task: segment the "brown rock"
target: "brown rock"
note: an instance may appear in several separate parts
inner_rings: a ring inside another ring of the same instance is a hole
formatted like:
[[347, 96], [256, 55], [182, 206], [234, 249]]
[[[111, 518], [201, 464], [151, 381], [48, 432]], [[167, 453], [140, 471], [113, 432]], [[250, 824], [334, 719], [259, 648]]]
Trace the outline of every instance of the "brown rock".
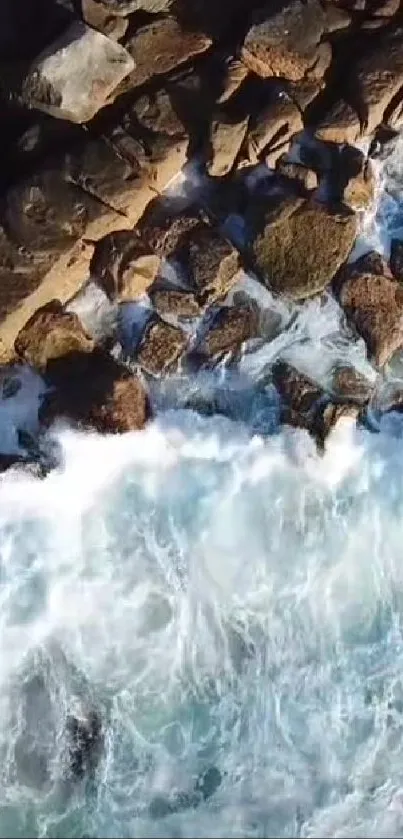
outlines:
[[300, 109], [303, 113], [311, 103], [318, 95], [322, 89], [323, 83], [319, 80], [309, 79], [307, 80], [303, 80], [289, 86], [288, 90], [291, 97]]
[[18, 356], [41, 373], [46, 373], [49, 363], [53, 360], [74, 353], [91, 353], [94, 348], [94, 343], [91, 337], [85, 332], [77, 315], [70, 312], [65, 312], [59, 300], [53, 300], [33, 314], [18, 335], [15, 342], [15, 349]]
[[372, 202], [374, 197], [375, 181], [374, 173], [371, 161], [363, 156], [362, 159], [360, 170], [350, 178], [344, 190], [343, 197], [344, 202], [354, 210], [366, 209]]
[[396, 239], [392, 239], [391, 246], [390, 263], [390, 268], [395, 278], [401, 282], [403, 282], [403, 241]]
[[125, 45], [127, 50], [134, 60], [135, 68], [130, 75], [130, 87], [136, 87], [143, 84], [156, 76], [166, 74], [209, 48], [212, 42], [208, 36], [201, 32], [194, 32], [183, 29], [176, 19], [169, 17], [158, 19], [137, 30]]
[[281, 293], [297, 300], [306, 298], [322, 291], [330, 282], [350, 252], [356, 233], [356, 220], [354, 215], [341, 206], [337, 210], [315, 202], [295, 198], [286, 202], [279, 208], [274, 219], [272, 209], [262, 216], [256, 226], [257, 231], [251, 249], [251, 255], [257, 270], [265, 283], [276, 293]]
[[400, 0], [383, 0], [377, 1], [376, 7], [374, 11], [374, 15], [377, 16], [387, 18], [393, 17], [399, 11], [400, 7]]
[[238, 352], [245, 341], [259, 336], [259, 311], [257, 306], [249, 305], [225, 307], [219, 309], [208, 332], [203, 339], [199, 349], [203, 354], [210, 358]]
[[249, 71], [245, 64], [237, 58], [232, 57], [227, 60], [223, 79], [221, 92], [217, 100], [217, 104], [222, 104], [228, 101], [239, 89], [248, 75]]
[[206, 169], [211, 177], [222, 177], [228, 174], [234, 167], [237, 158], [246, 135], [249, 119], [248, 117], [238, 121], [227, 121], [224, 119], [214, 119], [211, 124], [209, 141], [210, 147], [210, 154]]
[[143, 11], [149, 13], [153, 13], [166, 12], [172, 4], [173, 0], [94, 0], [97, 4], [101, 5], [110, 13], [123, 16], [131, 14], [138, 11]]
[[252, 71], [264, 77], [280, 76], [291, 81], [298, 81], [313, 72], [323, 54], [319, 47], [325, 28], [325, 13], [318, 0], [308, 0], [304, 4], [298, 0], [286, 0], [280, 4], [276, 4], [273, 10], [269, 5], [265, 7], [258, 19], [250, 28], [245, 39], [242, 52], [242, 57], [245, 63]]
[[130, 205], [134, 188], [133, 175], [139, 172], [139, 164], [131, 164], [116, 152], [111, 145], [101, 139], [91, 139], [80, 148], [66, 154], [65, 161], [65, 170], [68, 179], [97, 200], [112, 208], [118, 213], [126, 213]]
[[310, 191], [316, 189], [318, 185], [318, 180], [317, 173], [311, 169], [300, 164], [288, 162], [288, 156], [283, 154], [276, 162], [276, 169], [281, 175], [297, 185], [301, 185], [306, 191]]
[[278, 99], [270, 104], [259, 113], [253, 115], [248, 134], [248, 140], [249, 160], [256, 163], [264, 151], [268, 152], [279, 145], [289, 143], [293, 136], [303, 130], [303, 124], [301, 112], [294, 102], [284, 95], [280, 95]]
[[401, 47], [403, 35], [403, 29], [396, 27], [381, 34], [376, 46], [369, 51], [357, 62], [350, 75], [352, 92], [357, 96], [357, 102], [361, 112], [362, 133], [371, 135], [383, 120], [385, 112], [399, 90], [403, 85], [403, 55]]
[[374, 388], [373, 384], [363, 375], [357, 371], [353, 366], [337, 366], [333, 374], [332, 383], [332, 390], [339, 399], [362, 405], [366, 404], [370, 398]]
[[167, 323], [160, 319], [154, 318], [147, 324], [144, 335], [136, 355], [136, 360], [144, 371], [152, 375], [159, 375], [169, 371], [175, 364], [183, 352], [187, 342], [186, 335], [179, 329]]
[[385, 262], [384, 267], [384, 274], [372, 273], [354, 265], [346, 267], [341, 276], [339, 296], [340, 303], [348, 318], [354, 325], [367, 344], [369, 356], [374, 359], [377, 366], [381, 367], [390, 359], [394, 352], [403, 346], [403, 291], [399, 282], [394, 279]]
[[339, 98], [320, 120], [315, 129], [315, 135], [318, 140], [334, 143], [354, 143], [360, 135], [360, 121], [358, 115], [355, 110], [343, 100]]
[[158, 283], [153, 289], [150, 289], [149, 296], [154, 307], [160, 315], [164, 316], [171, 315], [182, 318], [193, 318], [199, 316], [201, 312], [201, 307], [194, 293], [183, 289], [175, 288], [158, 287]]
[[111, 10], [97, 0], [81, 0], [81, 13], [84, 21], [90, 26], [98, 30], [108, 37], [118, 41], [123, 38], [127, 30], [129, 23], [128, 19], [121, 16], [119, 17], [112, 14]]
[[111, 300], [124, 301], [134, 301], [150, 288], [157, 276], [160, 269], [161, 260], [142, 240], [139, 235], [132, 231], [122, 230], [108, 235], [97, 242], [91, 262], [91, 276], [103, 290]]
[[323, 448], [328, 436], [340, 419], [349, 418], [357, 421], [360, 414], [360, 406], [353, 404], [336, 404], [329, 402], [319, 409], [317, 413], [315, 425], [315, 434], [319, 447]]
[[175, 215], [173, 211], [159, 199], [155, 199], [155, 201], [150, 203], [146, 209], [137, 226], [138, 231], [147, 245], [161, 257], [168, 258], [181, 248], [181, 244], [201, 223], [201, 217], [190, 209]]
[[100, 32], [87, 26], [84, 22], [76, 19], [60, 38], [48, 47], [33, 63], [23, 83], [22, 96], [24, 103], [50, 114], [55, 117], [81, 123], [89, 121], [106, 103], [111, 101], [121, 82], [133, 70], [134, 64], [133, 59], [123, 47]]
[[184, 125], [173, 105], [172, 98], [166, 89], [161, 88], [151, 93], [146, 93], [135, 101], [132, 107], [132, 111], [136, 116], [140, 124], [150, 131], [172, 137], [186, 137], [186, 130]]

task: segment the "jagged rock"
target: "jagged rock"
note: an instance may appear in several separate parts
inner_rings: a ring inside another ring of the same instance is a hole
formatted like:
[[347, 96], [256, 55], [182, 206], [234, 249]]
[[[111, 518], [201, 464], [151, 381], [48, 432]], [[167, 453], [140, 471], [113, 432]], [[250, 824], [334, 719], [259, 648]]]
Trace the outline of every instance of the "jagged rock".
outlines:
[[303, 80], [288, 86], [288, 91], [290, 96], [300, 109], [303, 113], [318, 95], [322, 89], [324, 83], [320, 80], [307, 79], [309, 80]]
[[217, 104], [222, 104], [228, 101], [239, 89], [247, 77], [249, 72], [248, 69], [242, 61], [237, 58], [231, 57], [226, 63], [224, 77], [222, 82], [220, 95], [217, 99]]
[[100, 715], [94, 710], [90, 710], [84, 719], [80, 719], [73, 715], [68, 715], [65, 726], [68, 745], [68, 771], [75, 780], [80, 780], [86, 776], [91, 776], [99, 762], [104, 746], [104, 742], [102, 722]]
[[65, 33], [36, 59], [23, 82], [22, 97], [25, 104], [39, 109], [56, 117], [78, 123], [88, 122], [105, 104], [111, 100], [120, 83], [134, 68], [133, 59], [122, 46], [106, 37], [100, 32], [77, 20], [68, 29]]
[[47, 368], [50, 361], [72, 353], [91, 353], [94, 349], [94, 343], [91, 337], [85, 332], [77, 315], [71, 312], [66, 313], [59, 301], [53, 300], [34, 314], [19, 333], [15, 342], [15, 348], [17, 355], [40, 373], [46, 373]]
[[376, 45], [363, 55], [353, 67], [349, 77], [352, 94], [356, 97], [357, 105], [359, 109], [363, 133], [371, 135], [379, 124], [383, 122], [385, 112], [395, 96], [403, 85], [403, 54], [401, 48], [403, 33], [402, 28], [396, 27], [383, 33], [382, 33]]
[[350, 177], [344, 189], [343, 196], [344, 202], [354, 210], [360, 210], [365, 209], [370, 205], [374, 198], [375, 178], [373, 168], [370, 160], [361, 155], [359, 162], [359, 170]]
[[308, 0], [304, 4], [298, 0], [286, 0], [280, 4], [276, 4], [273, 9], [267, 4], [249, 30], [245, 38], [242, 51], [243, 61], [252, 71], [264, 77], [280, 76], [291, 81], [297, 81], [311, 75], [321, 78], [330, 62], [331, 56], [330, 45], [320, 43], [325, 31], [326, 15], [320, 3], [315, 0]]
[[91, 427], [101, 432], [122, 433], [126, 431], [143, 428], [149, 416], [149, 408], [147, 396], [141, 382], [105, 352], [94, 348], [94, 342], [85, 332], [76, 314], [65, 312], [59, 301], [52, 301], [35, 313], [18, 335], [15, 344], [18, 355], [41, 372], [52, 386], [52, 390], [46, 395], [40, 409], [40, 421], [47, 426], [58, 418], [67, 418], [85, 427]]
[[154, 307], [159, 314], [163, 316], [171, 315], [182, 318], [193, 318], [199, 316], [202, 308], [195, 295], [194, 292], [178, 288], [166, 288], [157, 284], [155, 287], [150, 289], [149, 294], [150, 299]]
[[258, 219], [251, 221], [256, 232], [251, 246], [251, 255], [256, 269], [263, 280], [275, 293], [281, 293], [296, 300], [305, 298], [321, 292], [331, 281], [340, 267], [348, 256], [355, 238], [357, 224], [355, 216], [343, 206], [335, 208], [299, 198], [294, 198], [283, 202], [273, 213], [273, 207], [264, 212], [257, 210]]
[[352, 144], [356, 141], [360, 134], [360, 121], [357, 113], [350, 105], [340, 98], [330, 108], [319, 121], [315, 127], [315, 135], [318, 140], [334, 143], [348, 143]]
[[175, 364], [183, 352], [186, 345], [187, 339], [185, 333], [181, 330], [167, 323], [159, 318], [152, 318], [147, 325], [139, 347], [136, 353], [136, 360], [145, 372], [154, 375], [159, 375], [169, 371]]
[[120, 214], [127, 212], [133, 197], [134, 187], [133, 176], [139, 172], [139, 165], [135, 163], [130, 163], [116, 152], [110, 144], [101, 139], [92, 139], [72, 151], [67, 153], [65, 157], [65, 172], [68, 180], [79, 186], [81, 190], [106, 206], [111, 208]]
[[342, 365], [336, 367], [333, 373], [331, 388], [333, 392], [340, 400], [344, 400], [361, 405], [365, 405], [369, 400], [374, 388], [373, 384], [363, 375], [357, 371], [354, 367]]
[[403, 241], [396, 239], [392, 239], [391, 243], [391, 247], [390, 260], [389, 262], [391, 270], [396, 279], [403, 283]]
[[300, 164], [289, 162], [288, 157], [289, 156], [282, 154], [276, 163], [276, 171], [291, 182], [302, 186], [306, 191], [310, 191], [316, 189], [318, 185], [318, 180], [317, 173], [313, 170]]
[[276, 100], [272, 102], [259, 112], [252, 115], [248, 135], [248, 156], [251, 163], [257, 162], [264, 151], [269, 152], [280, 145], [289, 144], [292, 136], [303, 130], [303, 123], [300, 110], [289, 97], [280, 94]]
[[161, 263], [161, 259], [147, 247], [138, 234], [132, 231], [122, 230], [108, 235], [97, 242], [91, 262], [91, 276], [103, 290], [111, 300], [122, 302], [133, 301], [149, 290], [158, 275]]
[[210, 158], [206, 167], [209, 174], [213, 177], [222, 177], [228, 174], [233, 168], [239, 153], [247, 132], [249, 117], [238, 120], [213, 119], [211, 123], [209, 140], [210, 150]]
[[210, 38], [203, 32], [186, 30], [173, 18], [167, 17], [158, 19], [137, 30], [133, 36], [128, 39], [125, 45], [134, 62], [134, 70], [130, 73], [129, 87], [135, 87], [141, 85], [157, 76], [166, 74], [175, 68], [208, 49], [212, 43]]
[[403, 346], [403, 290], [401, 285], [392, 275], [386, 263], [383, 264], [383, 274], [372, 272], [369, 261], [362, 261], [345, 267], [337, 281], [340, 304], [348, 317], [367, 344], [368, 354], [380, 368], [390, 359], [394, 352]]
[[102, 5], [110, 13], [125, 16], [138, 11], [144, 11], [148, 13], [153, 13], [166, 12], [172, 4], [173, 0], [94, 0], [98, 5]]
[[264, 161], [269, 169], [275, 169], [278, 161], [281, 157], [287, 154], [290, 150], [291, 145], [289, 139], [279, 145], [269, 149], [264, 156]]
[[198, 349], [206, 358], [211, 358], [229, 353], [237, 353], [245, 341], [259, 336], [260, 315], [257, 305], [253, 306], [251, 302], [249, 305], [223, 307], [218, 310], [208, 331], [203, 337]]
[[128, 28], [129, 22], [128, 18], [112, 14], [110, 9], [102, 3], [97, 0], [81, 0], [81, 13], [84, 21], [90, 26], [98, 30], [108, 37], [116, 41], [122, 40]]
[[184, 124], [173, 105], [172, 97], [166, 89], [162, 88], [150, 93], [146, 93], [135, 101], [132, 106], [132, 111], [136, 116], [140, 124], [150, 131], [166, 135], [170, 137], [186, 137], [186, 130]]

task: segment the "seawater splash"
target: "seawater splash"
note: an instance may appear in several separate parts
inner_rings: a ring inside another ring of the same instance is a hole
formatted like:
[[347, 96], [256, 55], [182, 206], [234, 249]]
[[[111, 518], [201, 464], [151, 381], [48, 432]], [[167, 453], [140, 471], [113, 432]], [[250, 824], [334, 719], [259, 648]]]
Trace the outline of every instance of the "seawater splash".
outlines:
[[[403, 725], [403, 677], [401, 525], [403, 514], [403, 426], [373, 436], [344, 422], [335, 429], [321, 460], [306, 433], [288, 430], [265, 440], [222, 418], [189, 418], [189, 412], [171, 412], [140, 434], [101, 438], [61, 429], [58, 435], [63, 464], [42, 481], [13, 472], [0, 479], [1, 576], [0, 667], [0, 836], [95, 836], [367, 836], [400, 835], [403, 828], [403, 772], [401, 764]], [[66, 790], [63, 786], [63, 719], [74, 704], [85, 701], [88, 693], [105, 720], [105, 749], [94, 780]], [[44, 706], [31, 688], [30, 705], [39, 736], [30, 743], [30, 759], [41, 749], [43, 776], [22, 773], [21, 724], [28, 673], [32, 681], [41, 651], [55, 675]], [[208, 795], [199, 778], [216, 779]]]

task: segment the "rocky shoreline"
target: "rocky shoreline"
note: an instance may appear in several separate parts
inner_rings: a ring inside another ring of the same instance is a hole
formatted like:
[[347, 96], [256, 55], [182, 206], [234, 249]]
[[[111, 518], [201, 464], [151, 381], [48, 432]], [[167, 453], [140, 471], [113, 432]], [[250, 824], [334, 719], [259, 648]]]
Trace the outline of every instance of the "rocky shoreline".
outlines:
[[[236, 288], [245, 271], [281, 300], [298, 302], [329, 291], [339, 303], [351, 328], [365, 340], [368, 358], [379, 373], [403, 344], [403, 251], [401, 242], [393, 240], [389, 262], [373, 252], [352, 261], [362, 211], [374, 201], [374, 160], [383, 144], [397, 136], [403, 124], [403, 13], [397, 0], [284, 0], [280, 2], [233, 0], [220, 5], [210, 0], [61, 0], [51, 5], [41, 0], [7, 0], [8, 22], [0, 38], [2, 135], [0, 246], [0, 377], [2, 405], [18, 390], [18, 366], [29, 365], [46, 383], [39, 413], [41, 430], [60, 417], [105, 433], [142, 429], [152, 414], [149, 389], [154, 379], [178, 371], [210, 370], [223, 358], [236, 361], [246, 341], [258, 346], [273, 339], [279, 328], [275, 312], [262, 314], [254, 299]], [[261, 386], [274, 385], [281, 399], [281, 421], [310, 430], [321, 448], [331, 428], [344, 414], [364, 421], [374, 386], [349, 366], [336, 367], [330, 388], [326, 390], [285, 362], [276, 360]], [[100, 337], [90, 332], [70, 304], [90, 281], [118, 313], [133, 303], [144, 313], [128, 352], [116, 331]], [[25, 458], [5, 452], [0, 459], [0, 469]], [[20, 31], [22, 15], [32, 16], [30, 38]], [[389, 406], [400, 409], [403, 399], [397, 393]], [[216, 407], [191, 404], [203, 412]], [[187, 176], [173, 182], [182, 168]], [[32, 440], [26, 460], [36, 448]]]

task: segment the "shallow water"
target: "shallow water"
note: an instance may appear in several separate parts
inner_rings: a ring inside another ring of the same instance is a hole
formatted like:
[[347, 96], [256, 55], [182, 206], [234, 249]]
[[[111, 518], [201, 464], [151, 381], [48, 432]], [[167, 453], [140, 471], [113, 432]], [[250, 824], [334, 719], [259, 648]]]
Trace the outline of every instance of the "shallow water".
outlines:
[[[362, 342], [350, 332], [336, 303], [329, 296], [295, 307], [278, 304], [246, 276], [242, 286], [258, 297], [262, 309], [275, 309], [283, 327], [273, 342], [247, 346], [237, 371], [170, 381], [152, 394], [159, 411], [156, 421], [142, 433], [107, 438], [56, 427], [61, 465], [43, 481], [14, 470], [0, 476], [0, 837], [130, 837], [399, 836], [403, 834], [403, 563], [403, 420], [396, 414], [382, 420], [377, 434], [342, 421], [333, 432], [321, 459], [306, 432], [278, 428], [278, 405], [273, 391], [264, 385], [267, 367], [281, 355], [325, 385], [336, 362], [348, 361], [376, 381]], [[102, 720], [105, 744], [95, 772], [75, 781], [68, 774], [67, 716], [82, 717], [94, 708]], [[400, 159], [399, 147], [380, 169], [379, 204], [363, 221], [363, 247], [381, 231], [387, 249], [388, 232], [398, 228]], [[6, 449], [15, 451], [14, 423], [34, 428], [28, 405], [41, 394], [41, 382], [26, 373], [26, 389], [1, 405], [0, 431]], [[179, 407], [206, 388], [219, 391], [231, 418], [205, 417]], [[76, 305], [92, 324], [91, 289]], [[386, 371], [386, 381], [401, 381], [397, 364]], [[103, 323], [116, 320], [96, 297]]]

